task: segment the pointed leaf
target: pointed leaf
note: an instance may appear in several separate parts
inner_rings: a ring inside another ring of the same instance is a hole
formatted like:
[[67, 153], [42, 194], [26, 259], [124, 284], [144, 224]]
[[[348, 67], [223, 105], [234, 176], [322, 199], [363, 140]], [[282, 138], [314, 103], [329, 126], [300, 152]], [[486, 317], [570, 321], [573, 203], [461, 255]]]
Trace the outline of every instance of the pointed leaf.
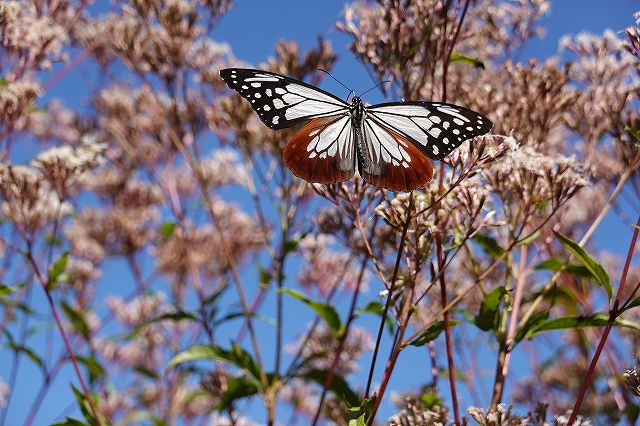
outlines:
[[592, 273], [583, 265], [565, 261], [555, 257], [551, 257], [537, 264], [535, 267], [536, 270], [548, 270], [556, 272], [557, 271], [562, 270], [574, 275], [581, 277], [593, 279], [594, 277]]
[[127, 339], [132, 339], [136, 337], [142, 330], [151, 324], [167, 320], [170, 321], [176, 322], [187, 319], [195, 321], [197, 318], [195, 314], [188, 312], [179, 310], [174, 312], [168, 312], [151, 319], [145, 321], [141, 324], [135, 327], [133, 331], [127, 336]]
[[57, 261], [51, 266], [49, 270], [48, 281], [47, 287], [50, 289], [54, 289], [58, 284], [66, 279], [65, 275], [65, 271], [69, 256], [69, 252], [65, 251]]
[[609, 302], [611, 302], [613, 294], [613, 288], [609, 276], [603, 267], [598, 263], [581, 247], [575, 242], [569, 238], [553, 231], [555, 235], [566, 248], [593, 274], [596, 283], [605, 289], [609, 298]]
[[[382, 317], [384, 310], [385, 305], [377, 301], [372, 301], [360, 309], [356, 310], [355, 314], [359, 316], [365, 313], [369, 313], [379, 316], [377, 317]], [[392, 334], [394, 327], [394, 323], [391, 317], [388, 314], [385, 319], [385, 322], [387, 326], [389, 333]]]
[[105, 372], [104, 368], [97, 360], [92, 354], [87, 356], [76, 356], [77, 360], [81, 363], [85, 365], [89, 374], [89, 382], [94, 383], [98, 379], [104, 376]]
[[533, 330], [547, 320], [549, 316], [549, 310], [544, 310], [533, 315], [528, 319], [526, 323], [520, 326], [516, 332], [515, 341], [519, 342], [525, 339], [529, 339], [533, 336], [532, 331]]
[[486, 253], [493, 258], [497, 258], [502, 255], [505, 251], [500, 245], [494, 238], [484, 234], [478, 233], [471, 238], [482, 248], [482, 250]]
[[484, 331], [495, 330], [497, 326], [498, 314], [500, 304], [504, 295], [508, 294], [504, 286], [500, 286], [488, 293], [484, 298], [481, 304], [480, 310], [478, 314], [474, 319], [474, 322], [477, 327]]
[[66, 417], [64, 421], [52, 423], [50, 426], [92, 426], [87, 423], [73, 418], [67, 417]]
[[206, 345], [202, 344], [193, 346], [177, 355], [168, 363], [167, 368], [171, 368], [177, 365], [192, 361], [205, 360], [215, 360], [226, 361], [247, 372], [252, 375], [255, 379], [260, 380], [261, 372], [251, 355], [234, 342], [232, 345], [232, 350], [227, 350], [215, 345]]
[[79, 311], [75, 310], [69, 305], [62, 300], [61, 306], [64, 312], [71, 324], [73, 328], [76, 332], [87, 340], [91, 339], [90, 338], [90, 331], [89, 327], [86, 322], [83, 315]]
[[302, 293], [292, 289], [283, 288], [278, 290], [282, 293], [293, 297], [304, 303], [308, 306], [320, 317], [325, 321], [335, 335], [339, 335], [342, 331], [342, 324], [338, 314], [334, 307], [326, 303], [312, 300]]
[[375, 405], [377, 398], [375, 393], [370, 397], [365, 399], [357, 406], [348, 406], [348, 426], [366, 426]]
[[516, 247], [524, 245], [527, 245], [534, 241], [539, 237], [540, 233], [540, 231], [538, 230], [522, 239], [518, 241], [515, 245]]
[[452, 53], [449, 58], [449, 63], [460, 62], [471, 64], [473, 67], [478, 68], [484, 69], [485, 67], [483, 62], [471, 56], [459, 53]]
[[227, 380], [227, 389], [225, 393], [221, 395], [220, 399], [214, 407], [214, 410], [220, 412], [230, 407], [235, 401], [257, 394], [259, 389], [255, 382], [246, 378], [240, 377], [232, 377]]
[[[590, 327], [597, 327], [607, 325], [609, 318], [609, 314], [604, 312], [600, 312], [589, 316], [582, 316], [562, 317], [544, 321], [535, 328], [531, 330], [531, 335], [549, 331], [568, 329], [580, 329]], [[640, 324], [633, 321], [618, 318], [614, 321], [614, 325], [640, 330]]]
[[[428, 328], [423, 332], [415, 339], [409, 345], [416, 346], [422, 346], [429, 342], [434, 340], [444, 331], [445, 327], [444, 319], [435, 323]], [[460, 322], [456, 320], [450, 320], [450, 326], [455, 326]]]
[[[345, 379], [334, 373], [331, 385], [329, 389], [339, 399], [351, 406], [355, 406], [361, 402], [358, 396], [349, 386]], [[328, 374], [327, 370], [314, 369], [299, 376], [315, 382], [321, 386], [325, 385]]]

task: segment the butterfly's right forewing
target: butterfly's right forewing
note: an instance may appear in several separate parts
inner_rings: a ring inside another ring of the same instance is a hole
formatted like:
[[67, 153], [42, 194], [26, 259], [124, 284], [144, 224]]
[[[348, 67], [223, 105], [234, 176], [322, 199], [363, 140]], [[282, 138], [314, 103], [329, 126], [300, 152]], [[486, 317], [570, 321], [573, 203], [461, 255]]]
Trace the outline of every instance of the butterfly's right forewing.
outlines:
[[303, 82], [270, 72], [252, 69], [230, 68], [220, 70], [220, 75], [227, 85], [249, 101], [252, 107], [264, 124], [273, 129], [283, 129], [316, 118], [331, 116], [348, 112], [349, 106], [338, 98], [322, 90], [309, 85]]

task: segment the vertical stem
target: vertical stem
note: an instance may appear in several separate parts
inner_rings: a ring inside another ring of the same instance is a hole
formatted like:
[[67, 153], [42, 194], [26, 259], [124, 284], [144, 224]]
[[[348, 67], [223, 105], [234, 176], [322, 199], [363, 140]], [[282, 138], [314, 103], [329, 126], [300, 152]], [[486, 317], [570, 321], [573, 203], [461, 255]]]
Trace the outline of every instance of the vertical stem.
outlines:
[[[458, 405], [456, 381], [455, 380], [455, 366], [453, 356], [450, 321], [448, 310], [443, 316], [447, 357], [449, 382], [450, 386], [453, 409], [454, 413], [455, 425], [461, 425]], [[438, 232], [436, 239], [436, 245], [439, 279], [441, 294], [441, 302], [443, 310], [447, 305], [446, 287], [444, 265], [444, 259], [442, 249], [442, 232]], [[440, 166], [439, 187], [439, 193], [443, 193], [444, 167], [444, 163], [441, 162]], [[436, 216], [438, 210], [436, 208]]]
[[523, 294], [527, 255], [528, 251], [526, 246], [521, 246], [518, 273], [512, 310], [509, 319], [509, 324], [505, 334], [499, 335], [500, 343], [499, 353], [497, 362], [493, 392], [490, 406], [494, 410], [502, 399], [504, 389], [504, 385], [508, 371], [510, 362], [513, 339], [516, 331], [517, 321]]
[[387, 298], [384, 309], [382, 313], [378, 331], [371, 364], [369, 372], [365, 394], [366, 399], [369, 395], [370, 389], [372, 381], [372, 377], [374, 372], [382, 334], [384, 329], [386, 317], [393, 297], [393, 293], [403, 249], [405, 244], [407, 234], [411, 216], [411, 212], [413, 209], [413, 192], [411, 192], [407, 217], [403, 228], [392, 277], [389, 287]]
[[348, 336], [348, 332], [351, 324], [356, 315], [354, 314], [361, 285], [364, 277], [364, 273], [366, 269], [366, 265], [369, 259], [369, 253], [365, 254], [359, 274], [357, 283], [358, 283], [353, 295], [347, 321], [346, 322], [344, 330], [339, 340], [327, 377], [323, 386], [323, 390], [315, 415], [312, 425], [315, 426], [319, 419], [324, 401], [328, 390], [333, 382], [334, 376], [345, 344]]
[[628, 272], [635, 248], [640, 227], [640, 217], [639, 215], [629, 248], [620, 283], [613, 306], [610, 310], [609, 319], [593, 356], [587, 372], [583, 380], [577, 399], [575, 403], [570, 417], [566, 426], [571, 426], [575, 421], [579, 410], [586, 394], [587, 388], [590, 384], [593, 378], [596, 366], [609, 334], [614, 324], [616, 318], [619, 313], [619, 308]]
[[31, 248], [31, 244], [28, 243], [28, 250], [26, 254], [28, 261], [32, 266], [37, 277], [44, 291], [51, 309], [54, 319], [54, 320], [63, 340], [66, 350], [71, 360], [75, 372], [93, 415], [98, 426], [102, 426], [102, 420], [84, 380], [79, 368], [76, 356], [70, 344], [63, 326], [60, 320], [57, 308], [54, 302], [48, 287], [48, 280], [41, 273], [32, 255]]

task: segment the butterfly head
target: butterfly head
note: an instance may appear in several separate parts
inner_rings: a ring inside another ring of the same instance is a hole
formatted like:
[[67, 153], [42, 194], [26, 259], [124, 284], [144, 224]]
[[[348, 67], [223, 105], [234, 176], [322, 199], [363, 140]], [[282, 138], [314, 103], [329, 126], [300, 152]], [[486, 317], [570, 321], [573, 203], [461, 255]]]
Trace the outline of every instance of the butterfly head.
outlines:
[[364, 110], [364, 104], [359, 96], [354, 96], [351, 101], [351, 105], [350, 106], [351, 112], [354, 117], [354, 118], [361, 117], [363, 116]]

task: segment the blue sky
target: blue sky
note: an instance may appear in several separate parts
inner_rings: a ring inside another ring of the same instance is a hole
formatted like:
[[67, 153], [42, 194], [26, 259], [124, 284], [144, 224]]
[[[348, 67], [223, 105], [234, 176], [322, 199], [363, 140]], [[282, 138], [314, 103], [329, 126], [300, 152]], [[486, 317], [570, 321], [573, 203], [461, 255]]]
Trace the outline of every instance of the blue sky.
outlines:
[[[351, 39], [335, 30], [335, 22], [340, 19], [344, 3], [335, 0], [306, 2], [296, 1], [257, 1], [239, 0], [211, 33], [215, 40], [229, 43], [236, 57], [250, 63], [258, 64], [273, 54], [273, 47], [278, 39], [295, 40], [301, 45], [301, 51], [315, 46], [318, 34], [330, 41], [339, 58], [332, 74], [357, 91], [369, 88], [373, 84], [364, 68], [346, 48]], [[552, 0], [551, 13], [540, 22], [548, 30], [544, 39], [533, 41], [526, 49], [523, 59], [529, 56], [544, 58], [557, 52], [557, 41], [563, 34], [575, 34], [582, 31], [601, 33], [606, 27], [619, 32], [633, 22], [633, 13], [640, 8], [640, 3], [632, 0], [600, 1], [596, 0]], [[100, 80], [96, 68], [80, 67], [56, 84], [43, 101], [61, 97], [66, 104], [80, 108], [88, 106], [90, 92], [82, 89], [93, 87]], [[33, 401], [34, 383], [39, 386], [41, 380], [38, 371], [25, 359], [18, 375], [18, 384], [7, 420], [8, 425], [20, 424], [23, 420], [28, 406]], [[424, 366], [426, 355], [423, 351], [416, 349], [403, 352], [389, 387], [404, 389], [412, 385], [419, 386], [426, 378], [415, 374], [415, 366]], [[57, 379], [44, 404], [42, 412], [50, 416], [58, 413], [72, 401], [68, 383], [77, 381], [68, 367]], [[620, 252], [628, 242], [615, 240], [615, 235], [627, 235], [628, 223], [611, 214], [597, 235], [598, 241], [613, 251]], [[297, 319], [297, 315], [307, 315], [295, 301], [287, 304], [286, 316]], [[340, 96], [344, 93], [344, 89], [328, 78], [321, 86]], [[130, 279], [125, 274], [111, 270], [107, 276], [117, 282]], [[392, 413], [392, 406], [385, 402], [379, 419], [385, 418]], [[35, 295], [38, 310], [45, 313], [48, 309], [42, 298]], [[264, 415], [259, 406], [251, 408], [256, 420], [263, 421]], [[7, 365], [10, 360], [6, 351], [0, 351], [0, 365]], [[266, 301], [265, 313], [272, 314], [273, 298]], [[8, 382], [8, 369], [0, 369], [0, 377]], [[271, 334], [273, 326], [262, 324], [261, 331]], [[359, 324], [373, 330], [375, 322], [364, 321]], [[355, 376], [357, 382], [364, 381], [365, 371]], [[473, 402], [463, 395], [462, 408]], [[367, 296], [371, 298], [377, 290], [374, 283]], [[635, 214], [626, 206], [624, 210], [630, 218]], [[267, 359], [272, 356], [273, 348], [266, 348]], [[383, 347], [381, 354], [385, 357], [389, 348]], [[448, 395], [448, 390], [444, 387], [441, 394]], [[295, 334], [290, 334], [287, 341], [291, 341]], [[378, 371], [376, 377], [380, 377], [382, 371]]]

